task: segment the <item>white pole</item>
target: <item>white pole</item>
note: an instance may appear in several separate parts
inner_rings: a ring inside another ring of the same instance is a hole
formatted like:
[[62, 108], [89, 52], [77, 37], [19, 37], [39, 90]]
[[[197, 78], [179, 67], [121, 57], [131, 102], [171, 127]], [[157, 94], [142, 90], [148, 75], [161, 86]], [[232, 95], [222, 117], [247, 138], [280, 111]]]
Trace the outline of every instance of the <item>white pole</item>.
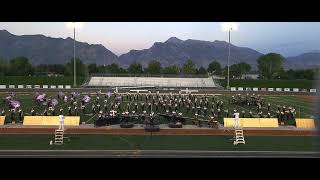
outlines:
[[231, 27], [229, 30], [229, 49], [228, 53], [229, 51], [228, 56], [228, 74], [227, 77], [228, 75], [227, 80], [227, 89], [229, 89], [229, 66], [230, 52], [230, 32], [232, 29]]
[[76, 64], [75, 51], [75, 25], [74, 27], [74, 87], [76, 87]]

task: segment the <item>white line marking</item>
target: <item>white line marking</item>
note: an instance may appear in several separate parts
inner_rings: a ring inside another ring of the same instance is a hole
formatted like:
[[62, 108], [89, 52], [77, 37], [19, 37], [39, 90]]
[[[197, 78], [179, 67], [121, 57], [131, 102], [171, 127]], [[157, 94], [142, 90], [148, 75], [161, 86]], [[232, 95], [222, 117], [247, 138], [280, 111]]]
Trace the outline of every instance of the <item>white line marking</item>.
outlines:
[[[146, 152], [160, 152], [165, 153], [163, 152], [172, 153], [244, 153], [280, 153], [284, 154], [288, 153], [293, 154], [302, 154], [300, 153], [307, 154], [319, 154], [319, 152], [309, 151], [210, 151], [202, 150], [204, 151], [198, 150], [139, 150], [141, 153]], [[136, 150], [0, 150], [0, 152], [129, 152], [136, 152]]]
[[181, 156], [173, 155], [10, 155], [6, 156], [0, 155], [0, 157], [5, 158], [5, 157], [10, 158], [7, 156], [18, 157], [71, 157], [76, 157], [83, 156], [83, 158], [96, 157], [116, 157], [114, 156], [126, 158], [131, 158], [136, 157], [134, 158], [141, 157], [139, 158], [146, 157], [153, 157], [151, 158], [157, 157], [162, 158], [160, 157], [183, 158], [215, 158], [213, 157], [220, 158], [244, 158], [275, 158], [279, 157], [290, 158], [317, 158], [319, 157], [300, 156], [299, 157], [295, 156], [285, 155], [287, 156], [275, 156], [269, 155], [271, 156], [266, 155], [262, 155], [252, 156], [251, 155], [245, 156], [239, 156], [219, 155], [205, 156], [197, 155], [199, 156], [190, 155], [192, 156], [186, 155]]

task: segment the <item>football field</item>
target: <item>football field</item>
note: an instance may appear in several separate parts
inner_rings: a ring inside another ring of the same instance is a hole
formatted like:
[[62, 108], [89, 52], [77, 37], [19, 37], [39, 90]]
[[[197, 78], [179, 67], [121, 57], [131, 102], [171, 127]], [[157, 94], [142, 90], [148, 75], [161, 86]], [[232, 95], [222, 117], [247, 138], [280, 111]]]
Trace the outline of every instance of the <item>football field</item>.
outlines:
[[[223, 117], [225, 117], [225, 110], [228, 110], [231, 115], [233, 110], [237, 109], [241, 116], [243, 111], [245, 112], [245, 116], [249, 117], [248, 116], [249, 111], [252, 111], [253, 115], [257, 115], [261, 110], [263, 115], [266, 115], [268, 112], [266, 104], [269, 103], [271, 104], [271, 116], [276, 117], [277, 105], [295, 108], [296, 112], [296, 118], [311, 118], [313, 115], [313, 104], [315, 100], [320, 99], [316, 96], [309, 96], [287, 95], [269, 95], [263, 96], [265, 104], [259, 112], [256, 107], [251, 107], [234, 104], [231, 104], [232, 94], [223, 94], [221, 95], [216, 95], [214, 98], [214, 102], [219, 101], [223, 101], [224, 106], [221, 112], [222, 115], [218, 118], [219, 123], [223, 123]], [[37, 106], [33, 99], [34, 94], [31, 92], [24, 93], [20, 93], [16, 95], [16, 99], [20, 101], [22, 109], [24, 115], [29, 115], [32, 107], [37, 114], [42, 114], [47, 106], [43, 105]], [[78, 110], [78, 114], [81, 122], [92, 123], [97, 118], [97, 114], [92, 112], [91, 109], [93, 103], [96, 98], [96, 95], [92, 95], [92, 100], [86, 104], [86, 110], [84, 114], [82, 113], [80, 103], [82, 101], [78, 100], [77, 106]], [[153, 101], [149, 100], [145, 100], [145, 95], [142, 95], [142, 97], [135, 101], [128, 99], [124, 98], [120, 105], [121, 109], [120, 113], [125, 112], [128, 103], [132, 111], [134, 108], [134, 104], [137, 103], [139, 107], [138, 113], [143, 113], [141, 109], [141, 103], [148, 103]], [[58, 104], [55, 109], [56, 116], [59, 112], [60, 108], [64, 109], [64, 115], [67, 115], [68, 111], [68, 107], [71, 106], [73, 111], [73, 107], [70, 101], [66, 103], [61, 99], [60, 99]], [[183, 107], [182, 107], [177, 111], [182, 113], [184, 117], [194, 117], [194, 114], [190, 111]], [[106, 104], [109, 111], [111, 110], [111, 104], [115, 102], [114, 96], [109, 97]], [[9, 118], [9, 110], [7, 106], [4, 101], [0, 101], [0, 109], [4, 108], [6, 110], [6, 114]], [[99, 103], [102, 110], [104, 103], [104, 96], [100, 95]], [[47, 93], [47, 96], [53, 98], [57, 98], [57, 93], [52, 93]], [[160, 123], [169, 123], [164, 119], [160, 119]], [[210, 103], [213, 101], [212, 96], [208, 96], [209, 102]], [[8, 94], [2, 93], [0, 95], [2, 99]], [[289, 121], [289, 125], [293, 125], [295, 122]], [[209, 119], [209, 114], [203, 118]], [[84, 92], [80, 98], [82, 98], [85, 94]], [[146, 107], [147, 113], [150, 113], [147, 108]], [[153, 107], [154, 112], [156, 107]], [[160, 113], [166, 113], [161, 111], [160, 111]]]

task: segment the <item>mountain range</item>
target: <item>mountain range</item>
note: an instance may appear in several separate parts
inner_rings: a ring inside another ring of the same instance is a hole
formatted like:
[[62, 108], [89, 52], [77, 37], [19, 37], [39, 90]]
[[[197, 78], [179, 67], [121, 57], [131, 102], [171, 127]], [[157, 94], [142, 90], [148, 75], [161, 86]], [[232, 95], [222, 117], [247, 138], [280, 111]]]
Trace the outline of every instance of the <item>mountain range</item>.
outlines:
[[[141, 63], [145, 67], [151, 60], [157, 60], [161, 62], [162, 66], [166, 66], [174, 64], [181, 65], [185, 63], [190, 58], [198, 67], [202, 66], [207, 67], [209, 63], [215, 60], [219, 62], [224, 66], [227, 65], [229, 43], [224, 41], [204, 41], [188, 39], [189, 40], [181, 40], [176, 37], [172, 37], [164, 42], [155, 42], [150, 48], [141, 50], [132, 50], [125, 54], [118, 56], [100, 44], [91, 44], [76, 41], [76, 56], [80, 58], [85, 64], [95, 63], [100, 65], [105, 64], [118, 63], [122, 66], [126, 67], [133, 62]], [[14, 35], [5, 30], [0, 30], [0, 57], [8, 59], [18, 56], [24, 56], [31, 60], [31, 64], [61, 64], [66, 62], [73, 58], [73, 46], [74, 40], [71, 38], [53, 38], [42, 35]], [[263, 54], [253, 49], [246, 47], [240, 47], [230, 44], [231, 55], [230, 56], [230, 64], [245, 62], [253, 66], [256, 70], [257, 58]], [[285, 63], [285, 68], [302, 68], [320, 65], [320, 51], [309, 52], [293, 57], [287, 57]]]
[[[55, 38], [47, 37], [43, 35], [27, 35], [17, 36], [12, 34], [5, 30], [0, 30], [0, 57], [8, 59], [18, 56], [24, 56], [31, 60], [31, 63], [36, 64], [61, 64], [66, 62], [73, 58], [73, 52], [74, 40], [70, 38], [63, 39], [61, 38]], [[118, 62], [118, 57], [113, 53], [100, 44], [96, 44], [90, 45], [91, 44], [76, 41], [76, 56], [81, 59], [85, 63], [94, 63], [101, 64], [105, 61], [107, 64], [115, 62]]]
[[[228, 53], [228, 48], [229, 44], [224, 41], [214, 41], [214, 42], [195, 40], [189, 39], [184, 41], [179, 39], [175, 37], [170, 37], [167, 41], [163, 42], [155, 42], [149, 49], [139, 50], [132, 50], [128, 53], [120, 56], [119, 59], [122, 64], [130, 64], [136, 62], [146, 65], [149, 61], [154, 60], [161, 60], [162, 65], [166, 66], [172, 64], [184, 64], [188, 59], [192, 59], [198, 66], [202, 66], [207, 67], [211, 61], [216, 60], [223, 65], [227, 65]], [[256, 59], [263, 54], [252, 49], [243, 47], [238, 47], [231, 44], [230, 49], [231, 49], [230, 64], [244, 61], [250, 64], [256, 65]]]
[[304, 53], [300, 55], [292, 57], [286, 57], [287, 63], [286, 65], [289, 66], [286, 68], [291, 68], [295, 69], [295, 67], [304, 68], [311, 68], [320, 65], [320, 51], [314, 51], [312, 52]]

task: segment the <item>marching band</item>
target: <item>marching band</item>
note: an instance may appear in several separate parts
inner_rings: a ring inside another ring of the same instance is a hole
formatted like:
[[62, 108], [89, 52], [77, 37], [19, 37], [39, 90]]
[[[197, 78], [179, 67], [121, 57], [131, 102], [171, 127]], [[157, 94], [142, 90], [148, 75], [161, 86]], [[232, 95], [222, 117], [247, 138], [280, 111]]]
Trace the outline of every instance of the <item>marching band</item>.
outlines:
[[[45, 94], [36, 93], [34, 97], [35, 105], [31, 107], [30, 113], [25, 114], [35, 116], [35, 115], [52, 116], [56, 115], [55, 109], [59, 109], [58, 115], [77, 116], [97, 116], [96, 120], [107, 119], [110, 117], [121, 119], [126, 119], [125, 122], [129, 121], [130, 117], [135, 117], [140, 113], [144, 116], [149, 115], [149, 118], [153, 112], [153, 117], [160, 114], [165, 114], [164, 118], [169, 119], [181, 117], [186, 114], [192, 117], [193, 121], [199, 121], [199, 119], [216, 120], [220, 118], [230, 116], [228, 105], [239, 107], [240, 111], [233, 109], [238, 113], [241, 118], [249, 117], [250, 118], [258, 117], [263, 118], [270, 118], [274, 117], [278, 118], [279, 124], [284, 125], [290, 120], [295, 120], [296, 112], [293, 107], [289, 107], [278, 105], [273, 107], [271, 103], [266, 103], [264, 99], [259, 95], [251, 94], [242, 95], [238, 94], [224, 101], [214, 96], [190, 94], [162, 94], [158, 93], [154, 94], [148, 93], [149, 94], [130, 93], [118, 94], [109, 92], [103, 95], [100, 91], [95, 94], [96, 98], [92, 101], [91, 94], [82, 96], [78, 93], [73, 92], [69, 98], [65, 93], [59, 92], [57, 98], [49, 97]], [[20, 106], [21, 106], [15, 95], [10, 95], [4, 99], [10, 110], [10, 117], [11, 121], [22, 122], [24, 114]], [[47, 106], [42, 113], [38, 113], [42, 104]], [[0, 110], [2, 116], [7, 115], [3, 106]], [[86, 108], [91, 105], [91, 114], [87, 114]], [[67, 104], [67, 114], [64, 110]], [[246, 106], [249, 110], [247, 111], [243, 110]], [[180, 120], [175, 123], [182, 123]], [[81, 102], [79, 108], [78, 101]], [[256, 111], [256, 115], [254, 115], [253, 111]], [[262, 111], [266, 112], [265, 116]], [[227, 101], [227, 105], [223, 104]], [[82, 110], [78, 112], [78, 108]], [[58, 103], [61, 99], [61, 104]]]

